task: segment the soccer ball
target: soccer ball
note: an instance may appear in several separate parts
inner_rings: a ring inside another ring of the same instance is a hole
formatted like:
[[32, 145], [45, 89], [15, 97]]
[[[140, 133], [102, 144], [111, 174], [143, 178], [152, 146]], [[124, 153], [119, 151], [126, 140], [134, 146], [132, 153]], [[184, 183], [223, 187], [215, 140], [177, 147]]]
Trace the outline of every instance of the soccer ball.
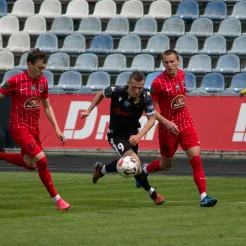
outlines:
[[117, 163], [117, 170], [120, 175], [125, 178], [133, 177], [134, 176], [138, 173], [138, 169], [139, 167], [138, 163], [133, 157], [129, 156], [125, 156], [125, 157], [120, 158]]

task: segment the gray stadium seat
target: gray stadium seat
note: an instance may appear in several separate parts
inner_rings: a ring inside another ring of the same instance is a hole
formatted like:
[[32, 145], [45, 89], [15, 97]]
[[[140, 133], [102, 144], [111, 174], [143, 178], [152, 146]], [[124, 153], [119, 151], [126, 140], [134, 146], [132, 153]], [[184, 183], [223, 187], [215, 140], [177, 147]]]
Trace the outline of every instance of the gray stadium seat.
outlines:
[[110, 86], [110, 76], [107, 72], [101, 71], [97, 71], [90, 74], [87, 82], [86, 87], [90, 88], [92, 90], [101, 90], [105, 88], [106, 87]]
[[233, 44], [231, 50], [227, 51], [227, 53], [230, 53], [240, 55], [246, 55], [246, 36], [240, 36], [242, 37], [237, 37], [237, 38], [233, 40]]
[[161, 72], [153, 72], [148, 74], [147, 75], [145, 81], [144, 88], [150, 89], [152, 84], [153, 80], [161, 74]]
[[82, 87], [74, 92], [74, 94], [79, 94], [77, 95], [86, 94], [93, 94], [94, 93], [90, 88], [84, 87], [82, 85]]
[[27, 52], [23, 54], [22, 55], [20, 59], [19, 65], [14, 67], [16, 68], [14, 69], [25, 70], [27, 69], [27, 60], [28, 52]]
[[6, 71], [3, 77], [2, 84], [6, 82], [9, 78], [15, 75], [22, 73], [24, 71], [17, 69], [13, 69]]
[[239, 92], [246, 88], [246, 73], [239, 73], [237, 74], [232, 77], [231, 84], [230, 86], [227, 90], [238, 92]]
[[123, 16], [129, 19], [135, 19], [142, 18], [144, 13], [144, 9], [143, 4], [141, 1], [137, 0], [130, 0], [125, 2], [124, 1], [121, 11], [120, 16]]
[[120, 39], [118, 48], [113, 51], [117, 53], [133, 54], [137, 53], [141, 53], [141, 40], [139, 36], [135, 35], [127, 35], [125, 36], [124, 36]]
[[202, 80], [200, 89], [206, 90], [208, 92], [220, 92], [225, 90], [225, 83], [223, 75], [219, 73], [209, 73], [205, 75], [204, 76]]
[[227, 90], [220, 92], [216, 95], [223, 96], [238, 96], [238, 93], [234, 91], [230, 90]]
[[172, 13], [171, 9], [171, 5], [169, 1], [157, 0], [155, 1], [154, 1], [150, 4], [149, 11], [147, 15], [144, 15], [144, 17], [151, 17], [157, 19], [166, 19], [171, 17]]
[[196, 37], [191, 35], [187, 35], [185, 36], [179, 37], [176, 43], [175, 50], [181, 54], [193, 54], [198, 53], [198, 41]]
[[185, 77], [186, 91], [188, 92], [192, 92], [190, 91], [196, 90], [197, 85], [196, 82], [196, 77], [193, 73], [187, 72], [185, 72]]
[[130, 34], [140, 35], [147, 36], [151, 36], [157, 34], [157, 21], [153, 18], [140, 18], [142, 19], [138, 19], [137, 21], [133, 32], [130, 32]]
[[232, 37], [241, 36], [241, 22], [239, 20], [232, 18], [231, 18], [223, 20], [220, 24], [219, 29], [217, 33], [215, 33], [213, 34], [220, 35], [226, 37]]
[[54, 85], [54, 76], [52, 72], [47, 70], [45, 70], [43, 74], [46, 78], [48, 82], [48, 88], [52, 88]]
[[226, 54], [219, 57], [219, 58], [215, 69], [212, 69], [213, 72], [219, 72], [224, 74], [240, 72], [240, 61], [238, 56], [233, 54]]
[[88, 17], [89, 13], [89, 5], [87, 1], [83, 0], [73, 0], [69, 2], [66, 9], [66, 14], [65, 12], [64, 16], [70, 17], [74, 19], [79, 19], [83, 18]]
[[233, 7], [232, 14], [228, 17], [231, 17], [244, 21], [246, 20], [246, 1], [241, 1], [243, 2], [237, 2]]
[[41, 4], [40, 9], [38, 15], [40, 15], [46, 18], [53, 18], [61, 15], [61, 2], [57, 0], [44, 0]]
[[172, 18], [165, 20], [164, 24], [163, 24], [161, 32], [158, 33], [166, 35], [169, 37], [176, 37], [185, 35], [185, 24], [183, 19], [179, 18]]
[[116, 79], [115, 85], [119, 86], [123, 86], [126, 85], [132, 72], [123, 72], [119, 74], [118, 75]]
[[14, 2], [13, 6], [12, 11], [9, 15], [13, 15], [20, 18], [27, 18], [35, 14], [35, 9], [34, 2], [31, 0], [18, 0]]
[[85, 71], [89, 71], [89, 72], [98, 70], [98, 59], [97, 55], [96, 55], [92, 53], [86, 53], [79, 55], [76, 60], [75, 66], [70, 68], [72, 70]]
[[58, 52], [50, 55], [48, 61], [47, 66], [47, 70], [56, 71], [64, 71], [69, 69], [70, 67], [70, 59], [68, 54], [66, 53]]
[[111, 53], [113, 50], [113, 38], [111, 36], [107, 35], [105, 35], [101, 34], [94, 37], [93, 38], [89, 49], [86, 49], [86, 52], [101, 53]]
[[211, 20], [207, 18], [201, 18], [194, 20], [191, 26], [190, 32], [186, 32], [186, 35], [193, 35], [197, 37], [207, 37], [213, 35], [213, 24], [212, 20]]
[[140, 54], [136, 56], [133, 59], [131, 67], [126, 70], [131, 71], [136, 71], [134, 70], [145, 72], [153, 72], [154, 70], [155, 63], [154, 58], [152, 55], [146, 54]]
[[192, 56], [189, 61], [187, 68], [183, 70], [190, 72], [197, 73], [204, 73], [211, 72], [212, 67], [211, 62], [212, 64], [211, 57], [205, 54], [198, 54], [193, 56]]
[[12, 53], [8, 51], [0, 51], [0, 70], [6, 70], [13, 69], [14, 67], [14, 57], [13, 53]]
[[52, 53], [57, 51], [58, 49], [58, 40], [56, 35], [52, 34], [44, 33], [46, 34], [42, 34], [37, 38], [35, 48], [38, 48], [46, 52], [48, 52]]
[[200, 52], [198, 53], [203, 53], [211, 55], [218, 55], [225, 54], [226, 52], [226, 39], [224, 37], [217, 35], [219, 36], [211, 36], [206, 39], [204, 43], [203, 49], [198, 51]]
[[120, 54], [109, 54], [105, 59], [103, 67], [100, 67], [99, 70], [101, 70], [109, 72], [118, 72], [125, 71], [126, 69], [126, 57], [124, 55]]
[[93, 14], [91, 15], [102, 19], [107, 18], [109, 19], [116, 16], [116, 3], [114, 1], [110, 0], [102, 0], [97, 2], [96, 2]]
[[19, 32], [19, 21], [17, 17], [15, 16], [2, 16], [4, 17], [0, 18], [0, 34], [5, 35], [10, 35], [14, 33]]
[[168, 37], [164, 35], [156, 35], [149, 38], [146, 49], [143, 49], [142, 52], [145, 53], [160, 54], [164, 52], [162, 51], [169, 49], [170, 47], [170, 41]]
[[96, 35], [101, 34], [102, 27], [101, 26], [101, 22], [100, 18], [90, 16], [92, 17], [87, 17], [81, 20], [78, 31], [75, 31], [75, 33], [85, 35]]
[[60, 52], [71, 53], [81, 53], [85, 51], [86, 44], [85, 37], [82, 35], [77, 34], [73, 34], [73, 35], [66, 36], [65, 40], [64, 41], [63, 45], [61, 49], [59, 49]]
[[127, 18], [123, 17], [114, 17], [110, 19], [107, 25], [107, 27], [104, 33], [105, 34], [106, 34], [114, 36], [121, 36], [129, 34], [129, 22]]
[[76, 71], [67, 71], [63, 73], [62, 73], [59, 79], [58, 85], [57, 86], [58, 88], [62, 88], [64, 90], [73, 90], [80, 89], [82, 85], [82, 78], [80, 73]]
[[202, 17], [208, 18], [212, 20], [216, 21], [224, 19], [228, 18], [227, 17], [227, 6], [224, 2], [220, 1], [217, 1], [213, 2], [209, 2], [206, 6], [204, 11], [204, 15], [199, 16]]
[[174, 15], [173, 16], [181, 18], [185, 20], [193, 20], [199, 18], [199, 7], [198, 3], [192, 0], [188, 1], [184, 1], [180, 3], [179, 4], [177, 8], [176, 14]]
[[62, 94], [66, 94], [64, 90], [60, 88], [53, 87], [49, 89], [48, 93], [51, 94], [55, 94], [59, 95]]
[[65, 16], [58, 16], [60, 17], [55, 17], [52, 23], [51, 28], [49, 32], [55, 34], [59, 36], [65, 36], [73, 33], [74, 31], [74, 27], [72, 18]]
[[25, 22], [25, 24], [23, 32], [25, 32], [29, 34], [30, 35], [39, 35], [45, 33], [46, 33], [46, 21], [44, 17], [40, 16], [30, 16]]
[[197, 89], [195, 90], [194, 90], [188, 93], [189, 95], [196, 96], [207, 96], [210, 94], [205, 90], [201, 89]]

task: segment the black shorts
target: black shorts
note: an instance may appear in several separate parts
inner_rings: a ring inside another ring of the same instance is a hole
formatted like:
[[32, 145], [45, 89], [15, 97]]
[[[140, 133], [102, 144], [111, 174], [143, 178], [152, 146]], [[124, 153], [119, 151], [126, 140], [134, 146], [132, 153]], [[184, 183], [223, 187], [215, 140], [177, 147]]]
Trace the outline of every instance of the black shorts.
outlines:
[[116, 153], [120, 156], [121, 156], [126, 152], [129, 150], [133, 150], [137, 155], [138, 152], [138, 145], [134, 146], [132, 146], [129, 142], [129, 136], [126, 137], [122, 136], [118, 136], [109, 133], [107, 136], [108, 137], [108, 141]]

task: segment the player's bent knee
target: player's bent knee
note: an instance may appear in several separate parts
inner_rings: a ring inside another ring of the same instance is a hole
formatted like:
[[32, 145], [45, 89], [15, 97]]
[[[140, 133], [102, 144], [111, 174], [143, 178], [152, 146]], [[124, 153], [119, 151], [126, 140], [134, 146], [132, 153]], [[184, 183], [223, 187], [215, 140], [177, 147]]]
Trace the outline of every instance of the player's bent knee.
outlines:
[[172, 159], [171, 158], [167, 158], [163, 160], [162, 160], [160, 164], [160, 167], [162, 171], [167, 171], [171, 169], [172, 167]]
[[40, 153], [36, 155], [33, 159], [34, 160], [36, 164], [42, 159], [45, 157], [46, 159], [46, 157], [43, 151], [40, 152]]
[[35, 170], [36, 168], [36, 163], [32, 158], [27, 155], [24, 155], [23, 157], [23, 161], [24, 161], [26, 165], [25, 168], [28, 170]]

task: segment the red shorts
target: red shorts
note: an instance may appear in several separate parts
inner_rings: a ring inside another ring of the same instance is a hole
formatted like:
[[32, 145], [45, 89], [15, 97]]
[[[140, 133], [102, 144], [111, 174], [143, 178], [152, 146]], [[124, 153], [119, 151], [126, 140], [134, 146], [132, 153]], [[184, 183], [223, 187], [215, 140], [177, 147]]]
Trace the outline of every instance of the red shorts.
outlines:
[[167, 131], [163, 132], [159, 132], [159, 143], [161, 155], [165, 157], [169, 158], [173, 157], [177, 149], [179, 144], [180, 144], [181, 148], [185, 151], [191, 148], [196, 146], [200, 146], [200, 142], [198, 136], [198, 135], [194, 127], [193, 126], [188, 128], [183, 132], [178, 135], [175, 135]]
[[24, 156], [26, 154], [32, 158], [39, 154], [41, 151], [42, 153], [42, 145], [39, 136], [39, 131], [31, 131], [27, 129], [23, 129], [14, 130], [10, 129], [10, 134], [11, 136], [14, 140], [20, 147], [21, 149], [21, 154]]

